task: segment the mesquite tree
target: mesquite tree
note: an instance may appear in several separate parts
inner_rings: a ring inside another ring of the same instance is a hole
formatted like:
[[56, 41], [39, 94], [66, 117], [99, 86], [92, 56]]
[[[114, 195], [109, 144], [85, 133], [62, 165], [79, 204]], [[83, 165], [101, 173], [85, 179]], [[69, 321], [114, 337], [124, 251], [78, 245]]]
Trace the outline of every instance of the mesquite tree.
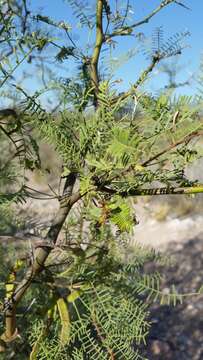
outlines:
[[[30, 10], [25, 0], [13, 1], [1, 1], [0, 14], [1, 18], [0, 39], [2, 45], [0, 67], [2, 96], [9, 98], [14, 93], [17, 102], [14, 108], [3, 108], [0, 112], [0, 130], [3, 143], [12, 145], [12, 157], [1, 161], [1, 176], [2, 180], [0, 200], [3, 210], [12, 204], [25, 201], [30, 197], [57, 199], [59, 207], [46, 235], [33, 244], [32, 253], [27, 260], [17, 259], [5, 281], [5, 299], [2, 303], [5, 329], [1, 337], [1, 350], [8, 356], [18, 358], [19, 346], [22, 350], [20, 358], [41, 359], [51, 358], [64, 359], [141, 359], [138, 349], [140, 343], [144, 341], [149, 327], [147, 320], [147, 299], [154, 298], [164, 303], [182, 301], [182, 296], [173, 287], [170, 294], [162, 293], [159, 286], [160, 276], [156, 274], [145, 274], [142, 269], [145, 262], [159, 259], [159, 255], [137, 246], [127, 262], [126, 257], [129, 233], [136, 223], [132, 198], [145, 195], [192, 194], [203, 192], [203, 185], [190, 181], [184, 174], [185, 166], [200, 155], [195, 147], [203, 129], [202, 119], [199, 114], [201, 105], [199, 100], [184, 96], [177, 98], [164, 94], [155, 97], [142, 91], [142, 86], [156, 66], [164, 59], [181, 54], [183, 48], [182, 41], [189, 33], [185, 32], [176, 33], [164, 43], [160, 27], [155, 31], [152, 48], [148, 53], [149, 64], [127, 91], [119, 93], [116, 88], [117, 80], [112, 81], [108, 71], [103, 72], [100, 63], [103, 48], [112, 50], [121, 37], [131, 37], [139, 42], [141, 37], [134, 37], [134, 31], [168, 6], [186, 6], [174, 0], [164, 0], [144, 18], [134, 22], [128, 20], [133, 7], [128, 0], [125, 7], [119, 7], [119, 1], [112, 2], [103, 0], [88, 3], [94, 7], [85, 7], [84, 2], [76, 0], [67, 1], [82, 28], [95, 37], [93, 45], [80, 47], [73, 38], [71, 27], [63, 19], [59, 22]], [[25, 171], [39, 169], [41, 165], [38, 144], [39, 139], [53, 144], [63, 163], [62, 172], [57, 176], [64, 189], [50, 194], [28, 187]], [[35, 63], [41, 64], [41, 71], [44, 87], [31, 94], [15, 77], [15, 72], [27, 61], [27, 69]], [[75, 60], [79, 72], [71, 78], [58, 78], [54, 71], [56, 61], [64, 66], [69, 59], [72, 67]], [[44, 108], [39, 96], [50, 90], [55, 94], [54, 110], [49, 111]], [[38, 300], [25, 314], [20, 309], [20, 304], [32, 303], [33, 297]], [[11, 192], [4, 184], [12, 181], [15, 177], [15, 191]], [[58, 235], [66, 227], [66, 240], [58, 242]], [[17, 169], [11, 178], [9, 169], [13, 166]], [[60, 32], [62, 38], [55, 37], [55, 31]], [[73, 206], [78, 212], [72, 217]], [[52, 81], [47, 80], [51, 74]], [[61, 46], [61, 38], [65, 39]]]

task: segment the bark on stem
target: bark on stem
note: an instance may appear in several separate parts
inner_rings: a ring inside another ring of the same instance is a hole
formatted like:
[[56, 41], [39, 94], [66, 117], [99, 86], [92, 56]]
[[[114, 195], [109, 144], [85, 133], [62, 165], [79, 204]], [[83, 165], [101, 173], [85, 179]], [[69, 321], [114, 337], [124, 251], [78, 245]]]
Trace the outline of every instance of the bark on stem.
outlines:
[[103, 31], [103, 0], [97, 0], [96, 19], [96, 39], [93, 54], [91, 59], [90, 70], [90, 74], [92, 85], [94, 89], [94, 105], [96, 109], [98, 105], [98, 95], [99, 81], [98, 66], [100, 54], [104, 38]]
[[[71, 173], [67, 178], [65, 183], [64, 188], [62, 199], [60, 203], [60, 207], [56, 216], [44, 240], [44, 246], [43, 244], [39, 247], [36, 248], [34, 255], [34, 260], [32, 265], [27, 271], [22, 281], [16, 288], [12, 296], [9, 300], [5, 302], [5, 323], [6, 327], [4, 337], [8, 342], [16, 331], [16, 308], [19, 303], [35, 277], [43, 270], [45, 262], [58, 238], [58, 235], [74, 203], [80, 199], [81, 195], [78, 193], [72, 194], [76, 179], [76, 173]], [[50, 246], [48, 245], [50, 242]]]

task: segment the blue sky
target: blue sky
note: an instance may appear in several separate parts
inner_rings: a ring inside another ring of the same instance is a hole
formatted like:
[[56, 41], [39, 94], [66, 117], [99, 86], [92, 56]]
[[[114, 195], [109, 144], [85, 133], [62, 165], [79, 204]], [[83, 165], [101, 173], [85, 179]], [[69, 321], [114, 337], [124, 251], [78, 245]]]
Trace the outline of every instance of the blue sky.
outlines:
[[[203, 0], [182, 0], [192, 10], [187, 10], [179, 6], [173, 4], [168, 6], [155, 16], [149, 23], [137, 28], [137, 32], [144, 32], [146, 36], [150, 37], [156, 27], [162, 26], [164, 31], [164, 38], [167, 38], [176, 32], [190, 30], [191, 36], [185, 40], [188, 47], [184, 51], [178, 62], [184, 65], [182, 71], [178, 74], [177, 81], [179, 82], [189, 79], [194, 79], [195, 74], [197, 74], [203, 49]], [[78, 44], [84, 44], [88, 35], [77, 28], [77, 22], [73, 15], [68, 1], [58, 0], [36, 0], [33, 2], [35, 9], [40, 8], [40, 12], [44, 14], [48, 14], [57, 20], [63, 20], [69, 22], [73, 29], [73, 33]], [[116, 77], [124, 80], [120, 86], [125, 89], [136, 79], [141, 70], [147, 66], [147, 62], [145, 56], [138, 54], [129, 62], [120, 67], [116, 73]], [[138, 0], [133, 10], [132, 19], [138, 20], [143, 18], [148, 12], [159, 4], [161, 0]], [[128, 38], [126, 37], [121, 39], [117, 38], [118, 45], [115, 51], [111, 56], [115, 59], [125, 55], [127, 49], [136, 49], [136, 43], [134, 38]], [[157, 70], [154, 72], [151, 82], [145, 86], [155, 90], [163, 85], [167, 77], [161, 76]], [[181, 92], [188, 93], [193, 93], [196, 85], [194, 81], [188, 86], [181, 88]], [[70, 75], [74, 71], [67, 66]], [[97, 1], [89, 1], [93, 6]], [[115, 4], [115, 0], [111, 0], [110, 4]]]
[[[181, 0], [192, 10], [187, 10], [180, 6], [174, 4], [170, 5], [161, 11], [146, 24], [136, 29], [135, 34], [138, 32], [143, 32], [147, 38], [150, 38], [155, 28], [162, 26], [164, 33], [164, 38], [166, 39], [177, 32], [189, 30], [192, 35], [184, 41], [187, 45], [183, 52], [182, 56], [178, 59], [178, 64], [183, 65], [182, 70], [178, 73], [177, 82], [182, 82], [188, 79], [192, 80], [189, 86], [182, 87], [177, 91], [178, 93], [193, 94], [197, 86], [194, 80], [197, 75], [203, 50], [203, 0]], [[35, 13], [51, 16], [56, 21], [64, 21], [72, 26], [72, 32], [75, 42], [82, 48], [87, 41], [89, 34], [78, 27], [78, 21], [73, 15], [68, 0], [30, 0], [31, 6]], [[132, 59], [118, 68], [115, 74], [115, 79], [123, 79], [119, 86], [121, 90], [127, 89], [137, 78], [142, 70], [146, 68], [149, 62], [143, 54], [138, 52]], [[117, 43], [115, 49], [111, 55], [115, 62], [119, 58], [125, 58], [125, 55], [128, 50], [137, 52], [138, 46], [136, 39], [133, 37], [125, 37], [121, 38], [116, 38]], [[161, 0], [136, 0], [132, 15], [132, 22], [137, 21], [141, 19], [159, 4]], [[150, 79], [144, 87], [148, 90], [156, 92], [166, 84], [167, 75], [162, 75], [157, 68], [153, 73]], [[57, 77], [64, 76], [71, 77], [75, 70], [75, 65], [71, 62], [64, 62], [64, 71], [57, 69]], [[35, 81], [30, 82], [29, 78], [26, 83], [29, 89], [35, 90], [39, 88], [39, 84]], [[108, 64], [109, 58], [109, 50], [103, 55], [102, 64], [104, 67]], [[94, 0], [88, 2], [94, 7], [97, 2]], [[94, 32], [90, 38], [91, 44], [94, 40]], [[110, 0], [110, 5], [115, 4], [115, 0]], [[70, 45], [67, 39], [65, 45]], [[89, 1], [84, 1], [84, 8], [86, 3]]]

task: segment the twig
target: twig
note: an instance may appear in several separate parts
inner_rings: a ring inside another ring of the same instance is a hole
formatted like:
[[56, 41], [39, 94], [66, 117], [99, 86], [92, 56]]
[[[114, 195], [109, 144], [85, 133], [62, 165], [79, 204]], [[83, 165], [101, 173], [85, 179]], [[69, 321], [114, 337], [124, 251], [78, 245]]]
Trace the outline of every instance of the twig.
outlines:
[[138, 27], [144, 24], [149, 22], [149, 20], [153, 17], [161, 10], [165, 7], [174, 2], [176, 1], [174, 0], [163, 0], [157, 8], [156, 8], [149, 14], [141, 20], [129, 26], [125, 26], [115, 30], [115, 31], [110, 34], [109, 33], [106, 37], [106, 39], [112, 38], [116, 36], [123, 36], [127, 35], [127, 36], [131, 34], [134, 28]]
[[191, 134], [186, 136], [182, 139], [173, 144], [169, 145], [169, 146], [158, 153], [154, 155], [147, 160], [141, 163], [141, 166], [145, 166], [144, 167], [148, 165], [154, 160], [155, 160], [164, 154], [170, 151], [181, 144], [186, 142], [187, 143], [193, 139], [194, 138], [198, 136], [199, 136], [203, 135], [203, 131], [196, 131], [192, 133]]
[[99, 327], [98, 323], [97, 323], [95, 314], [92, 315], [93, 324], [97, 333], [98, 336], [103, 346], [105, 346], [108, 353], [110, 357], [110, 360], [116, 360], [115, 355], [113, 351], [107, 344], [106, 340]]
[[113, 99], [112, 98], [112, 103], [114, 104], [119, 100], [123, 101], [133, 94], [134, 94], [137, 88], [144, 83], [148, 76], [153, 70], [156, 65], [162, 60], [162, 57], [160, 56], [154, 56], [149, 66], [145, 69], [137, 80], [131, 88], [131, 89], [117, 96]]

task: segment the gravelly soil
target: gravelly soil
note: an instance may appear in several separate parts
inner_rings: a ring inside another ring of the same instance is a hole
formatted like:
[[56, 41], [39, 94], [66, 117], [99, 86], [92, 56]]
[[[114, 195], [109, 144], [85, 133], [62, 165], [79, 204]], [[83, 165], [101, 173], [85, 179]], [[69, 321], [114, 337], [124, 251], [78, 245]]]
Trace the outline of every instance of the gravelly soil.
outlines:
[[[147, 350], [145, 355], [150, 360], [203, 360], [203, 295], [185, 299], [183, 303], [174, 307], [154, 305], [151, 308], [151, 317], [152, 325], [148, 340]], [[184, 244], [174, 243], [168, 247], [168, 252], [176, 257], [173, 267], [164, 269], [164, 287], [168, 288], [171, 284], [175, 284], [179, 291], [187, 293], [197, 291], [203, 284], [203, 233], [198, 238], [191, 240]], [[159, 271], [163, 274], [161, 267]]]

